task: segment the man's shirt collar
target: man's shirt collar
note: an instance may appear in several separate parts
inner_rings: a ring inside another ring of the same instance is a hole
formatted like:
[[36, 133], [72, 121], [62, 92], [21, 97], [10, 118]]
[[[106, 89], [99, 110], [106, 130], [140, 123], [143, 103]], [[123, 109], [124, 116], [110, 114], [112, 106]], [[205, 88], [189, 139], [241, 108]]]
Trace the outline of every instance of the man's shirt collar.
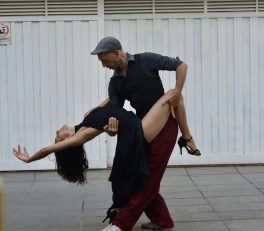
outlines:
[[[130, 62], [134, 62], [135, 58], [134, 55], [127, 53], [127, 66]], [[115, 70], [113, 76], [116, 77], [120, 76], [119, 72], [117, 71], [119, 70]]]
[[127, 60], [128, 64], [130, 61], [134, 61], [135, 60], [134, 55], [127, 53]]

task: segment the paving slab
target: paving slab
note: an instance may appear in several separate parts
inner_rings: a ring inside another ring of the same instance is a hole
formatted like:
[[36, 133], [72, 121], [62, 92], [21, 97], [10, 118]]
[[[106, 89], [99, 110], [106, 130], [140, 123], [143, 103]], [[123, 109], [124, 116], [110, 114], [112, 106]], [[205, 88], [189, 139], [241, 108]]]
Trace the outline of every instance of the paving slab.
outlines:
[[238, 185], [232, 184], [226, 184], [224, 185], [219, 185], [199, 186], [200, 191], [202, 192], [205, 197], [227, 197], [246, 196], [253, 196], [262, 195], [262, 192], [255, 187], [254, 185], [248, 184], [236, 184]]
[[259, 195], [261, 196], [242, 196], [236, 197], [238, 196], [232, 197], [223, 197], [207, 198], [208, 202], [209, 201], [216, 211], [222, 212], [225, 211], [230, 211], [234, 212], [241, 211], [253, 210], [257, 211], [262, 210], [264, 209], [264, 195]]
[[[229, 166], [227, 167], [185, 167], [169, 168], [165, 172], [160, 191], [166, 201], [175, 225], [174, 231], [238, 231], [263, 231], [264, 223], [264, 166]], [[79, 186], [65, 182], [55, 171], [9, 172], [0, 173], [0, 177], [4, 181], [5, 203], [6, 231], [77, 231], [99, 231], [107, 225], [102, 223], [107, 209], [111, 204], [111, 185], [108, 181], [111, 170], [90, 170], [87, 174], [88, 183], [83, 186]], [[143, 214], [132, 231], [141, 231], [140, 224], [144, 222], [148, 222], [148, 218]]]
[[226, 223], [231, 230], [248, 231], [263, 231], [264, 227], [264, 219], [247, 219], [245, 220], [238, 220], [226, 221]]
[[259, 173], [264, 173], [264, 165], [260, 166], [236, 166], [236, 168], [239, 172], [244, 173], [256, 173], [261, 172]]
[[212, 221], [202, 222], [198, 221], [196, 222], [182, 222], [174, 223], [175, 229], [174, 227], [174, 231], [183, 231], [181, 230], [190, 231], [226, 231], [228, 230], [224, 223], [220, 221]]
[[229, 166], [231, 167], [190, 167], [186, 168], [187, 172], [191, 175], [211, 175], [228, 174], [232, 174], [237, 173], [237, 171], [235, 167]]
[[243, 176], [247, 179], [254, 184], [255, 183], [264, 183], [264, 174], [260, 172], [256, 173], [242, 173]]
[[196, 184], [200, 186], [205, 185], [228, 185], [232, 184], [233, 185], [244, 184], [248, 184], [248, 181], [245, 179], [240, 175], [236, 173], [234, 174], [223, 174], [205, 175], [192, 175], [191, 177], [195, 183]]
[[262, 210], [249, 210], [239, 211], [233, 212], [235, 211], [225, 212], [218, 212], [218, 215], [222, 218], [220, 219], [227, 220], [240, 220], [257, 219], [264, 219], [264, 209]]

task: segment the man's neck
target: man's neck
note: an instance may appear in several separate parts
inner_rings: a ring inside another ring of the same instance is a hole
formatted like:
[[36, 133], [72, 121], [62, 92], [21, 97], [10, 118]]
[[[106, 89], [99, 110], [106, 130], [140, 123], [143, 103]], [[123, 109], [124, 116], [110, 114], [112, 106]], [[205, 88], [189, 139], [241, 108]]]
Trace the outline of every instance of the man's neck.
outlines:
[[127, 53], [123, 52], [121, 54], [120, 65], [118, 71], [120, 75], [125, 76], [127, 75], [127, 68], [128, 64], [127, 59]]

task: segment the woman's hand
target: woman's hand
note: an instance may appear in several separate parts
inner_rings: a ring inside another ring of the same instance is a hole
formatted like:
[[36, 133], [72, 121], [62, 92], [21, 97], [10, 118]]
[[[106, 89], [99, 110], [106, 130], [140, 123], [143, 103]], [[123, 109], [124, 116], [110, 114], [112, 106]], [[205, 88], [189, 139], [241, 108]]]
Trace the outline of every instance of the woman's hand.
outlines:
[[25, 162], [25, 163], [29, 163], [30, 162], [29, 160], [30, 158], [27, 151], [25, 147], [24, 148], [24, 154], [21, 150], [20, 145], [18, 145], [18, 149], [17, 151], [14, 147], [13, 150], [13, 154], [19, 159]]
[[172, 116], [175, 120], [176, 116], [175, 118], [175, 111], [174, 111], [178, 104], [178, 102], [180, 98], [181, 94], [179, 90], [177, 89], [172, 89], [170, 90], [166, 93], [166, 97], [163, 102], [162, 104], [164, 105], [164, 104], [168, 103], [170, 107], [170, 109]]

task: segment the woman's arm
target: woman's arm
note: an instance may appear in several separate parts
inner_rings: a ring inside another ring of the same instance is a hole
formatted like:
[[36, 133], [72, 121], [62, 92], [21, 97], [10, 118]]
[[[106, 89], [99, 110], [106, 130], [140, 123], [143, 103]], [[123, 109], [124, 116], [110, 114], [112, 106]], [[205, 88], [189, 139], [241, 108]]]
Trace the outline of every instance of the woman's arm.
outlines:
[[27, 163], [28, 163], [45, 158], [45, 157], [54, 152], [60, 151], [67, 148], [76, 146], [81, 145], [92, 139], [101, 133], [102, 133], [102, 131], [89, 127], [88, 127], [79, 132], [78, 132], [73, 136], [58, 143], [43, 148], [38, 151], [33, 155], [30, 158], [27, 151], [25, 147], [24, 150], [24, 154], [21, 150], [20, 145], [18, 145], [18, 149], [17, 151], [14, 147], [13, 150], [13, 154], [19, 159]]

